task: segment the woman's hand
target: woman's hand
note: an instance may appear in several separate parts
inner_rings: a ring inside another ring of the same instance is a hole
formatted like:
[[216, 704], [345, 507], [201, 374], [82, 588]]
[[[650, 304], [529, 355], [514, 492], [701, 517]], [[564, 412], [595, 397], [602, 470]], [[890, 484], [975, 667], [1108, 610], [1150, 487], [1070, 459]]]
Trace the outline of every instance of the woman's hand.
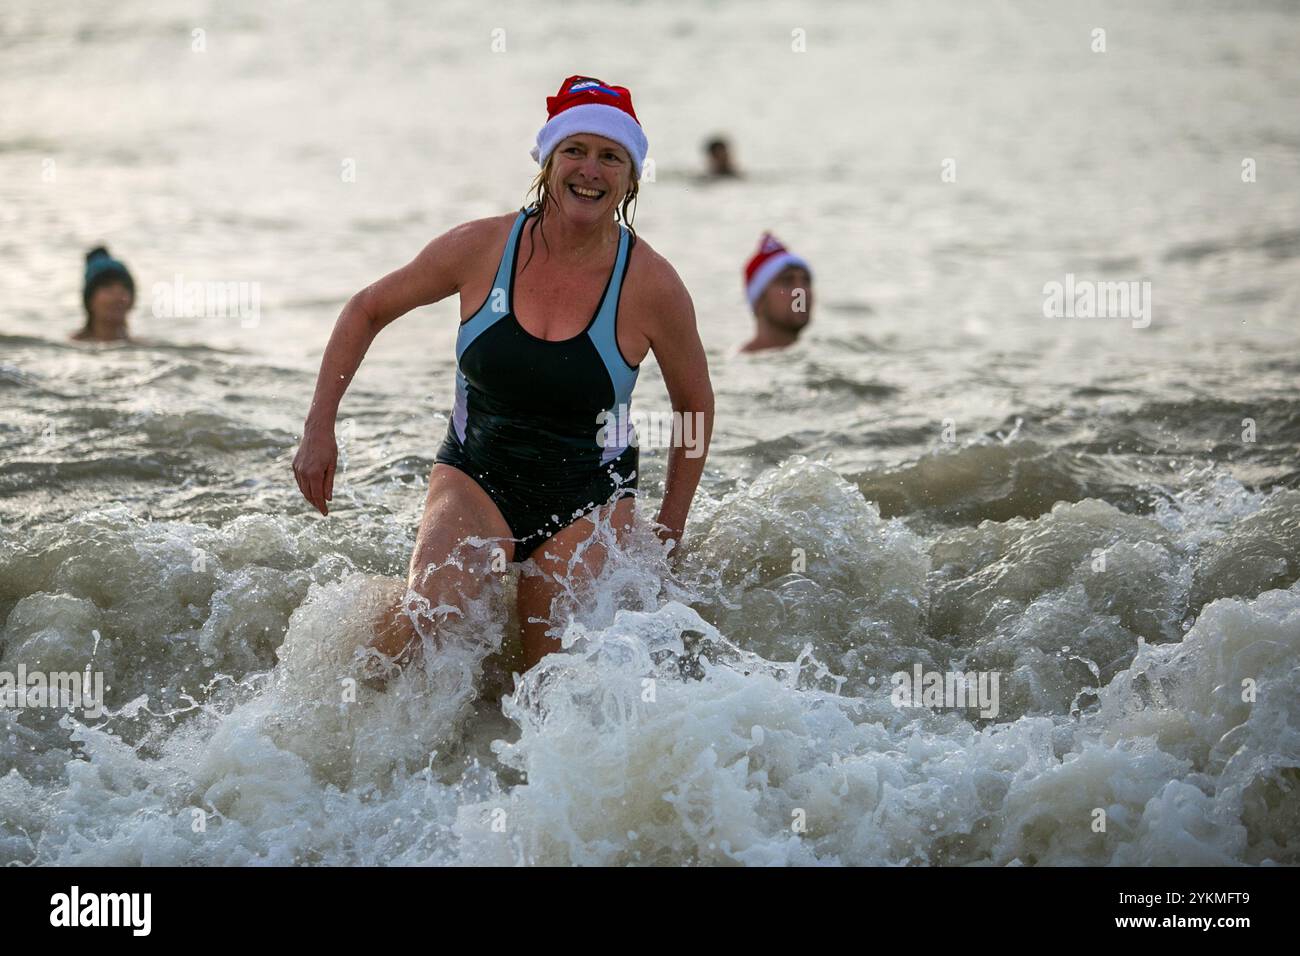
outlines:
[[300, 490], [305, 498], [323, 515], [328, 515], [327, 501], [332, 500], [333, 481], [338, 457], [337, 446], [332, 426], [322, 427], [308, 423], [304, 428], [304, 434], [293, 463], [293, 470]]
[[666, 546], [666, 554], [670, 563], [675, 566], [680, 556], [682, 531], [674, 529], [664, 524], [661, 517], [651, 524], [655, 534], [662, 544]]

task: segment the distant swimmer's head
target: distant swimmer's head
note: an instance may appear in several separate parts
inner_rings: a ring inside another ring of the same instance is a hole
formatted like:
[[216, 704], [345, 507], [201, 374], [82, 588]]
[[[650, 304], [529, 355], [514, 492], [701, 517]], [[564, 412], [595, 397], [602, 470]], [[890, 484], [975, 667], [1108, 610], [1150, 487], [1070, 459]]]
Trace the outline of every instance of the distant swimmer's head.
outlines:
[[547, 98], [548, 119], [539, 132], [531, 154], [542, 168], [532, 185], [544, 213], [552, 202], [559, 212], [582, 224], [618, 218], [630, 224], [630, 210], [636, 198], [649, 144], [633, 109], [630, 91], [623, 87], [610, 85], [591, 77], [571, 76], [565, 80], [557, 94]]
[[705, 149], [708, 165], [708, 174], [715, 178], [736, 177], [738, 173], [731, 159], [729, 142], [724, 138], [715, 136], [706, 142]]
[[105, 247], [100, 246], [87, 251], [83, 287], [83, 303], [86, 313], [85, 325], [75, 338], [105, 340], [127, 338], [127, 316], [135, 301], [135, 284], [131, 274], [123, 262], [112, 257]]
[[806, 261], [790, 252], [771, 233], [765, 233], [754, 256], [749, 261], [745, 270], [746, 293], [758, 326], [754, 340], [746, 346], [747, 350], [790, 345], [810, 322], [813, 302], [811, 269]]

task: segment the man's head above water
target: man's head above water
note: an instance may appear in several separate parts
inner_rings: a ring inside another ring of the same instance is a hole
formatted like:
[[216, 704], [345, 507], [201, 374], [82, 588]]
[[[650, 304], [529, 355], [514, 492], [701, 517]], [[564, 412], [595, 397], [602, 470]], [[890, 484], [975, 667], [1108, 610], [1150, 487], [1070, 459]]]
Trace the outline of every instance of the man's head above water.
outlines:
[[750, 260], [745, 269], [746, 293], [755, 317], [755, 335], [741, 350], [749, 351], [784, 347], [794, 343], [811, 320], [813, 299], [811, 270], [806, 261], [790, 252], [771, 233], [765, 233], [754, 256]]

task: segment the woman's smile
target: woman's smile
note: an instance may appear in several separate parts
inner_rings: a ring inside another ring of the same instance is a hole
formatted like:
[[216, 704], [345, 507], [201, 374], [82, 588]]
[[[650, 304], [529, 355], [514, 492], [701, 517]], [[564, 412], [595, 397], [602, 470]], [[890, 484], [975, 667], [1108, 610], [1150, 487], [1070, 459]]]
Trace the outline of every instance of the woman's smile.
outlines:
[[597, 203], [606, 195], [606, 190], [597, 189], [573, 184], [569, 184], [568, 189], [579, 201], [590, 203]]

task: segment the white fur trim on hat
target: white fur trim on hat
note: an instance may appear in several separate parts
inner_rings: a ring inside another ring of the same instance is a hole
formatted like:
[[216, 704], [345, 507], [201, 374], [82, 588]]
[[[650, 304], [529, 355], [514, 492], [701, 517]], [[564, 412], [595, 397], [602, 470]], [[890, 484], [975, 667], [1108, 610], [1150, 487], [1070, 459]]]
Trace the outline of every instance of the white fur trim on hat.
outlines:
[[531, 156], [541, 165], [561, 141], [570, 136], [581, 133], [588, 133], [602, 136], [621, 144], [628, 152], [639, 180], [648, 149], [648, 141], [639, 123], [630, 115], [617, 107], [596, 103], [585, 103], [565, 110], [548, 121], [538, 133], [536, 146], [531, 150]]
[[792, 265], [798, 266], [808, 271], [811, 278], [812, 271], [805, 260], [785, 250], [773, 256], [763, 263], [755, 272], [746, 289], [747, 296], [752, 309], [757, 301], [771, 281], [783, 270]]

